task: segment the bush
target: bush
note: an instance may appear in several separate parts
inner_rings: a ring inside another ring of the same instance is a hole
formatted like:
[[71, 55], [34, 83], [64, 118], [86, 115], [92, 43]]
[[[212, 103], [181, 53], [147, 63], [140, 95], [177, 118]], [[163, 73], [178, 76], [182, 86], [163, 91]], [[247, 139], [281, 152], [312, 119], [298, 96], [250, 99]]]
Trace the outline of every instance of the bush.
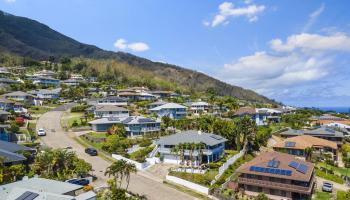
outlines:
[[204, 174], [198, 174], [192, 173], [180, 172], [173, 171], [169, 172], [169, 175], [178, 177], [179, 178], [190, 181], [191, 182], [199, 184], [205, 186], [210, 186], [211, 181], [212, 181], [210, 177], [209, 177]]
[[138, 145], [141, 147], [147, 147], [151, 145], [152, 143], [152, 141], [150, 140], [144, 139], [146, 140], [140, 141], [142, 142]]
[[220, 167], [221, 167], [221, 163], [209, 163], [208, 166], [210, 169], [216, 169]]
[[144, 148], [140, 150], [134, 152], [129, 155], [130, 159], [134, 160], [138, 162], [142, 163], [146, 161], [146, 158], [150, 152], [154, 149], [154, 146], [151, 146]]
[[91, 107], [88, 105], [77, 105], [79, 106], [75, 106], [71, 108], [71, 112], [84, 112], [87, 108]]
[[80, 125], [78, 123], [77, 120], [74, 120], [72, 124], [72, 127], [76, 127]]
[[332, 174], [327, 173], [319, 169], [316, 169], [316, 176], [318, 176], [325, 179], [341, 184], [344, 184], [344, 180], [340, 177]]

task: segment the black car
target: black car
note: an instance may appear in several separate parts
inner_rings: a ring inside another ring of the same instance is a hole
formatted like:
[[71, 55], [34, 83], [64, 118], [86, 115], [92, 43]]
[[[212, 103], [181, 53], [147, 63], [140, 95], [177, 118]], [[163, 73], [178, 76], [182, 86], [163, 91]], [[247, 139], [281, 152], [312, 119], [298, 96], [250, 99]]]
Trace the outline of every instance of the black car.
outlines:
[[97, 150], [93, 148], [86, 148], [85, 151], [85, 153], [89, 154], [91, 156], [97, 156], [98, 154]]
[[89, 184], [89, 180], [85, 179], [72, 179], [65, 182], [67, 182], [73, 184], [85, 186]]

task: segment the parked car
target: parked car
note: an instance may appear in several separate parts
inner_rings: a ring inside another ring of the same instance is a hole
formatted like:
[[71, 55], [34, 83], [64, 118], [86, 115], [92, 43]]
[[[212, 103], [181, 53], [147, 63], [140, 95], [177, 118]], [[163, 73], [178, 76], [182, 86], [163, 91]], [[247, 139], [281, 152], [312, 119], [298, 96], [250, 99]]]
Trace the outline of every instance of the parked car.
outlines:
[[42, 128], [41, 128], [37, 130], [37, 135], [40, 136], [46, 136], [46, 133], [44, 129]]
[[328, 182], [323, 182], [322, 191], [327, 192], [332, 192], [333, 188], [333, 184]]
[[64, 181], [72, 184], [73, 184], [85, 186], [89, 184], [89, 180], [85, 179], [72, 179]]
[[98, 154], [97, 150], [93, 148], [86, 148], [85, 151], [85, 153], [89, 154], [91, 156], [97, 156]]

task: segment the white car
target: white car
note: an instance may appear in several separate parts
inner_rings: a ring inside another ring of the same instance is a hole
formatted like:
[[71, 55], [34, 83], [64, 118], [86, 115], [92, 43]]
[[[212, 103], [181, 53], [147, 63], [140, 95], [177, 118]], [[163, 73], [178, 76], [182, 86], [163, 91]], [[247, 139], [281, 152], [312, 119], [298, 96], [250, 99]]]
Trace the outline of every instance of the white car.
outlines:
[[46, 133], [44, 129], [42, 128], [41, 128], [37, 130], [37, 135], [40, 136], [46, 136]]

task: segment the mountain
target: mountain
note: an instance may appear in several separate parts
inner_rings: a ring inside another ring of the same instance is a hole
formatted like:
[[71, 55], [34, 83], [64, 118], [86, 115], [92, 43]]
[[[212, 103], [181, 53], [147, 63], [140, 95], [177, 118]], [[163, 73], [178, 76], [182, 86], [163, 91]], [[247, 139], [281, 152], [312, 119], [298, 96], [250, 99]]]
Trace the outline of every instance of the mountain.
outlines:
[[95, 46], [81, 43], [58, 32], [43, 24], [33, 20], [23, 17], [16, 16], [0, 11], [0, 50], [21, 56], [24, 56], [39, 60], [46, 60], [51, 56], [58, 58], [63, 56], [76, 57], [83, 57], [97, 59], [113, 59], [119, 62], [127, 64], [153, 73], [155, 77], [161, 77], [170, 82], [174, 82], [178, 85], [186, 88], [190, 88], [196, 91], [205, 91], [210, 88], [214, 89], [219, 94], [233, 96], [244, 100], [263, 103], [270, 103], [275, 104], [276, 102], [256, 93], [253, 91], [244, 89], [240, 87], [234, 86], [213, 78], [205, 74], [173, 65], [151, 61], [128, 53], [107, 51], [101, 49]]

